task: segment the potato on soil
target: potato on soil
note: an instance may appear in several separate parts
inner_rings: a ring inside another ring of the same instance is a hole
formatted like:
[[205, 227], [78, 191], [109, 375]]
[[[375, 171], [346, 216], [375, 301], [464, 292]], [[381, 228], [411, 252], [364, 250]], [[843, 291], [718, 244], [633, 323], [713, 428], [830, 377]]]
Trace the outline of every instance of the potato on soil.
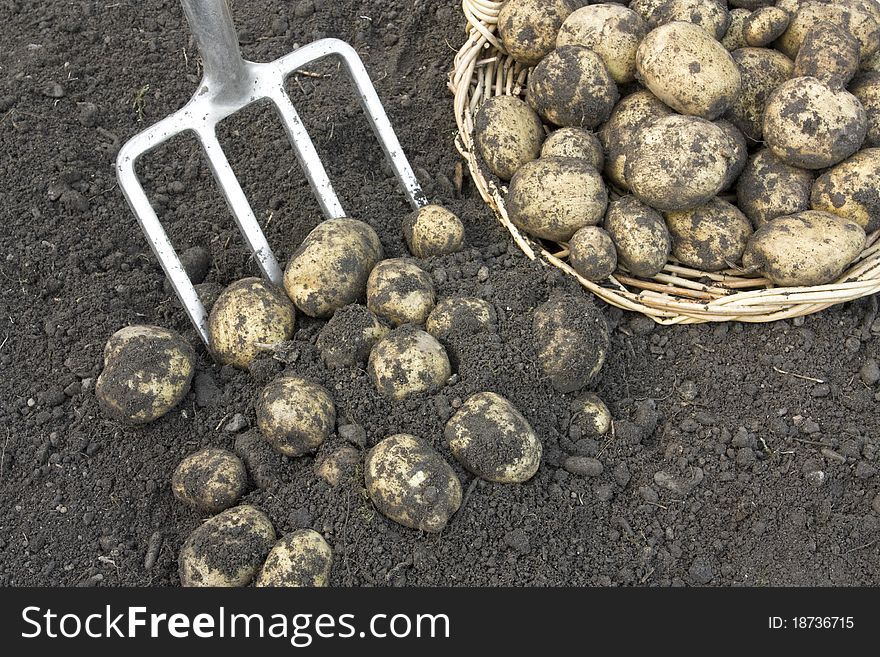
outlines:
[[384, 439], [367, 453], [365, 465], [365, 483], [367, 492], [374, 505], [383, 515], [404, 526], [428, 532], [436, 533], [442, 531], [449, 519], [459, 508], [462, 498], [462, 490], [460, 482], [449, 464], [425, 442], [414, 436], [406, 434], [397, 434]]
[[794, 65], [786, 56], [774, 50], [763, 48], [742, 48], [730, 53], [740, 70], [742, 78], [742, 89], [725, 116], [740, 129], [747, 138], [759, 142], [763, 135], [763, 124], [766, 102], [772, 92], [791, 77]]
[[539, 157], [545, 136], [545, 132], [540, 118], [528, 104], [514, 96], [497, 96], [483, 101], [475, 115], [475, 139], [481, 155], [490, 171], [503, 180], [510, 180], [519, 168], [525, 164]]
[[607, 120], [619, 97], [618, 89], [599, 54], [590, 49], [575, 45], [566, 45], [558, 48], [545, 57], [529, 74], [527, 88], [527, 102], [544, 120], [558, 126], [568, 127], [595, 128]]
[[549, 300], [536, 309], [533, 316], [533, 335], [539, 363], [544, 374], [556, 390], [563, 393], [576, 391], [587, 385], [600, 371], [605, 361], [610, 344], [607, 322], [593, 302], [584, 294], [572, 294], [556, 292]]
[[652, 15], [658, 26], [676, 22], [688, 22], [698, 26], [719, 41], [723, 38], [730, 24], [730, 18], [726, 7], [716, 0], [665, 0]]
[[588, 280], [595, 282], [605, 280], [617, 269], [617, 253], [613, 241], [607, 232], [597, 226], [587, 226], [580, 229], [574, 234], [569, 242], [569, 263], [579, 275]]
[[834, 24], [820, 24], [810, 29], [806, 34], [801, 47], [795, 59], [793, 77], [812, 77], [826, 84], [836, 90], [846, 86], [859, 70], [860, 60], [858, 41], [844, 29]]
[[410, 253], [419, 258], [426, 258], [450, 254], [459, 251], [463, 244], [465, 235], [463, 223], [455, 214], [439, 205], [427, 205], [409, 214], [405, 219], [403, 225], [403, 234]]
[[469, 397], [447, 423], [444, 430], [444, 436], [454, 457], [469, 471], [486, 480], [501, 483], [522, 483], [532, 478], [539, 468], [542, 452], [542, 444], [536, 433], [522, 414], [506, 398], [491, 392], [482, 392]]
[[775, 219], [756, 231], [745, 252], [743, 260], [744, 267], [758, 269], [777, 286], [815, 286], [830, 283], [839, 277], [845, 269], [863, 250], [866, 240], [865, 232], [856, 222], [825, 212], [808, 211]]
[[813, 186], [811, 194], [811, 206], [813, 210], [825, 211], [856, 222], [868, 233], [880, 229], [880, 147], [863, 150], [826, 172], [818, 178]]
[[880, 49], [880, 18], [871, 7], [871, 0], [864, 2], [854, 1], [839, 1], [826, 3], [814, 2], [803, 3], [793, 15], [786, 31], [776, 42], [776, 47], [792, 59], [797, 55], [807, 34], [813, 27], [823, 24], [834, 24], [846, 30], [860, 42], [860, 59], [868, 58]]
[[615, 246], [620, 261], [633, 275], [650, 278], [659, 273], [667, 262], [671, 249], [671, 238], [665, 222], [659, 212], [641, 202], [633, 196], [624, 196], [610, 203], [605, 219], [604, 226]]
[[497, 315], [493, 306], [484, 300], [474, 297], [451, 297], [440, 300], [426, 321], [426, 329], [428, 333], [440, 341], [454, 332], [468, 333], [472, 334], [492, 331], [497, 321]]
[[97, 380], [95, 394], [103, 410], [115, 420], [132, 424], [144, 424], [157, 419], [172, 410], [189, 391], [194, 372], [195, 351], [177, 332], [155, 326], [139, 325], [124, 328], [113, 334], [106, 344], [104, 350], [104, 368]]
[[291, 258], [284, 275], [284, 286], [288, 295], [298, 308], [311, 317], [328, 318], [339, 308], [363, 299], [368, 275], [373, 268], [383, 257], [383, 249], [375, 231], [367, 223], [347, 218], [325, 220], [312, 230]]
[[439, 388], [444, 385], [451, 375], [451, 368], [449, 359], [444, 348], [433, 336], [408, 323], [396, 329], [374, 346], [369, 358], [368, 373], [373, 383], [381, 395], [394, 400], [400, 400], [414, 394]]
[[227, 450], [213, 447], [208, 447], [185, 457], [172, 474], [171, 483], [173, 494], [177, 499], [206, 513], [216, 514], [236, 504], [247, 488], [247, 474], [240, 458]]
[[508, 0], [502, 5], [497, 21], [498, 31], [505, 50], [517, 61], [527, 66], [535, 65], [550, 52], [554, 49], [558, 31], [571, 12], [585, 4], [582, 0]]
[[293, 532], [278, 541], [271, 550], [256, 580], [256, 587], [324, 587], [328, 585], [332, 563], [332, 550], [320, 533], [310, 529], [301, 529]]
[[865, 141], [862, 146], [866, 148], [880, 146], [880, 73], [870, 72], [865, 72], [856, 77], [849, 88], [850, 92], [859, 100], [866, 112], [868, 128]]
[[367, 285], [367, 308], [378, 316], [387, 320], [395, 326], [407, 323], [423, 324], [435, 305], [436, 295], [433, 283], [429, 274], [417, 266], [414, 262], [400, 258], [383, 261], [376, 265], [369, 277]]
[[672, 237], [672, 255], [683, 264], [704, 271], [718, 271], [729, 268], [739, 262], [753, 232], [752, 225], [746, 216], [735, 206], [716, 197], [707, 204], [696, 209], [666, 213], [665, 218]]
[[713, 122], [723, 130], [728, 137], [733, 156], [726, 176], [724, 182], [720, 191], [726, 191], [732, 187], [743, 171], [748, 161], [748, 145], [744, 135], [732, 122], [723, 119]]
[[729, 52], [705, 30], [694, 24], [685, 22], [672, 22], [657, 28], [647, 35], [638, 48], [636, 62], [640, 81], [662, 101], [678, 112], [711, 120], [719, 117], [731, 106], [741, 90], [741, 74]]
[[209, 519], [191, 533], [184, 543], [179, 556], [179, 573], [182, 587], [245, 587], [254, 579], [276, 540], [276, 534], [268, 517], [261, 511], [251, 505], [242, 505], [227, 510]]
[[727, 50], [731, 52], [747, 46], [744, 32], [746, 19], [752, 14], [748, 9], [737, 8], [729, 12], [730, 19], [730, 23], [724, 37], [719, 41]]
[[764, 7], [754, 11], [743, 23], [743, 35], [747, 45], [754, 47], [763, 47], [771, 43], [781, 36], [787, 28], [790, 20], [789, 13], [777, 7]]
[[778, 217], [810, 209], [810, 195], [815, 177], [813, 172], [786, 164], [778, 158], [768, 149], [763, 149], [751, 157], [737, 184], [737, 203], [739, 208], [751, 221], [754, 226], [758, 228]]
[[597, 171], [601, 171], [604, 165], [604, 153], [602, 145], [598, 138], [593, 132], [579, 128], [560, 128], [549, 135], [543, 145], [541, 152], [541, 158], [560, 157], [582, 159], [594, 167]]
[[570, 405], [572, 414], [570, 426], [578, 429], [583, 436], [593, 437], [606, 434], [610, 428], [612, 420], [611, 414], [605, 403], [595, 393], [586, 393], [577, 397]]
[[332, 487], [339, 485], [344, 479], [353, 476], [360, 462], [360, 453], [356, 448], [343, 446], [334, 451], [319, 458], [314, 467], [315, 474]]
[[316, 346], [326, 367], [333, 369], [340, 367], [354, 367], [365, 364], [373, 346], [390, 332], [390, 327], [363, 305], [352, 304], [338, 309], [321, 330], [316, 341]]
[[332, 398], [327, 390], [315, 382], [299, 376], [285, 375], [274, 380], [262, 390], [255, 406], [258, 428], [265, 439], [277, 452], [289, 457], [298, 457], [317, 449], [335, 428], [336, 412]]

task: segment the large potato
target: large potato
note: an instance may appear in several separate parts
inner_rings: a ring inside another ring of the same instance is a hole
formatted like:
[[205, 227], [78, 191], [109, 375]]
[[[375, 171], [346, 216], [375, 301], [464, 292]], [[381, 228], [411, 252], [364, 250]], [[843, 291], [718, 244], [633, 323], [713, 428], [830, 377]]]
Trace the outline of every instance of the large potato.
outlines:
[[506, 398], [491, 392], [482, 392], [469, 397], [447, 423], [444, 430], [444, 436], [454, 457], [469, 471], [487, 480], [502, 483], [522, 483], [532, 478], [539, 468], [542, 452], [542, 444], [537, 434], [522, 414]]
[[316, 345], [326, 366], [331, 369], [339, 367], [356, 367], [365, 363], [373, 346], [390, 332], [390, 327], [365, 307], [357, 304], [352, 304], [337, 310], [318, 335]]
[[571, 12], [585, 4], [582, 0], [508, 0], [502, 5], [497, 21], [499, 34], [505, 50], [517, 61], [528, 66], [535, 65], [554, 48], [558, 31]]
[[328, 585], [332, 562], [332, 550], [324, 538], [316, 531], [309, 529], [301, 529], [295, 531], [278, 541], [271, 550], [256, 580], [256, 587], [324, 587]]
[[208, 447], [192, 454], [183, 459], [172, 474], [171, 485], [174, 496], [181, 501], [207, 513], [216, 514], [236, 504], [247, 488], [247, 474], [240, 458], [227, 450], [213, 447]]
[[754, 11], [743, 23], [743, 36], [748, 46], [763, 47], [774, 41], [784, 33], [788, 26], [790, 19], [789, 13], [778, 7], [765, 7]]
[[407, 323], [423, 324], [435, 304], [436, 295], [433, 283], [429, 274], [417, 266], [414, 262], [400, 258], [381, 261], [371, 272], [367, 284], [367, 306], [371, 312], [397, 326]]
[[578, 230], [572, 237], [569, 243], [570, 254], [569, 262], [579, 275], [591, 281], [601, 281], [606, 279], [617, 269], [617, 253], [613, 242], [609, 234], [599, 226], [587, 226]]
[[726, 32], [720, 43], [729, 51], [734, 51], [747, 46], [744, 32], [745, 28], [745, 22], [752, 13], [746, 9], [738, 8], [729, 12], [730, 19], [730, 23]]
[[730, 18], [726, 8], [716, 0], [665, 0], [651, 16], [658, 26], [678, 21], [691, 23], [700, 27], [719, 41], [723, 38], [730, 24]]
[[742, 48], [730, 53], [740, 70], [742, 78], [742, 90], [732, 104], [726, 116], [732, 122], [751, 140], [760, 141], [763, 135], [763, 125], [766, 102], [771, 93], [784, 82], [790, 78], [794, 66], [793, 62], [784, 55], [774, 50], [763, 48]]
[[806, 34], [794, 62], [793, 77], [811, 77], [819, 80], [834, 89], [839, 89], [845, 86], [859, 70], [860, 58], [858, 41], [846, 30], [834, 24], [821, 24], [813, 27]]
[[454, 332], [463, 333], [482, 333], [492, 331], [497, 321], [497, 315], [495, 309], [485, 300], [473, 297], [450, 297], [440, 301], [432, 311], [426, 322], [426, 329], [428, 333], [439, 340], [444, 339]]
[[104, 347], [104, 368], [97, 380], [95, 394], [103, 410], [114, 419], [131, 424], [141, 424], [150, 422], [166, 414], [178, 404], [189, 391], [194, 372], [195, 360], [194, 350], [177, 332], [155, 326], [129, 326], [114, 333]]
[[409, 324], [397, 328], [376, 344], [370, 354], [368, 364], [368, 373], [377, 390], [384, 396], [398, 401], [414, 394], [438, 388], [444, 385], [451, 375], [451, 366], [445, 350], [433, 336]]
[[880, 49], [880, 21], [870, 6], [871, 2], [848, 2], [839, 0], [832, 3], [809, 2], [802, 4], [792, 17], [787, 30], [776, 42], [776, 47], [791, 58], [795, 57], [800, 49], [807, 33], [815, 26], [823, 24], [834, 24], [846, 30], [860, 42], [860, 59], [868, 58]]
[[810, 195], [815, 177], [814, 172], [788, 165], [775, 156], [769, 149], [762, 149], [750, 159], [737, 184], [737, 204], [757, 229], [777, 217], [804, 211], [810, 209]]
[[671, 237], [661, 214], [632, 196], [625, 196], [610, 203], [605, 219], [604, 226], [614, 242], [620, 262], [634, 275], [649, 278], [659, 273], [667, 262], [671, 249]]
[[383, 515], [404, 526], [432, 533], [440, 532], [460, 506], [462, 498], [461, 484], [451, 467], [443, 458], [425, 442], [414, 436], [406, 434], [397, 434], [384, 439], [367, 453], [365, 464], [365, 483], [367, 492], [374, 505]]
[[454, 213], [439, 205], [427, 205], [409, 214], [405, 219], [403, 225], [403, 234], [410, 253], [419, 258], [426, 258], [450, 254], [460, 250], [464, 241], [464, 227], [461, 221]]
[[684, 265], [704, 271], [719, 271], [736, 265], [740, 260], [753, 231], [752, 226], [747, 217], [735, 206], [716, 197], [706, 205], [690, 210], [666, 213], [665, 217], [672, 239], [672, 255]]
[[597, 170], [601, 171], [604, 165], [604, 151], [601, 143], [593, 132], [580, 128], [573, 128], [569, 127], [556, 130], [548, 136], [543, 145], [541, 152], [541, 158], [560, 157], [583, 159]]
[[811, 198], [812, 209], [828, 212], [856, 222], [868, 233], [880, 229], [880, 147], [863, 150], [820, 176], [816, 181], [812, 189]]
[[852, 94], [857, 98], [865, 110], [867, 119], [867, 133], [863, 147], [873, 147], [880, 146], [880, 73], [866, 72], [859, 75], [853, 82], [849, 89]]
[[490, 171], [503, 180], [510, 180], [517, 171], [526, 163], [539, 157], [545, 136], [545, 132], [539, 116], [525, 102], [514, 96], [503, 95], [491, 98], [483, 102], [477, 111], [475, 119], [475, 139], [481, 155]]
[[745, 267], [759, 270], [777, 286], [813, 286], [827, 284], [838, 278], [844, 270], [863, 250], [866, 240], [865, 232], [856, 222], [825, 212], [808, 211], [775, 219], [756, 231], [745, 252], [743, 262]]
[[368, 274], [383, 257], [383, 250], [376, 232], [364, 222], [345, 218], [326, 220], [312, 230], [291, 258], [284, 275], [284, 286], [288, 295], [298, 308], [311, 317], [328, 318], [339, 308], [364, 298]]
[[332, 398], [326, 389], [314, 382], [299, 376], [284, 375], [268, 384], [260, 394], [255, 408], [258, 426], [262, 435], [274, 449], [285, 456], [298, 457], [317, 449], [335, 428], [336, 411]]

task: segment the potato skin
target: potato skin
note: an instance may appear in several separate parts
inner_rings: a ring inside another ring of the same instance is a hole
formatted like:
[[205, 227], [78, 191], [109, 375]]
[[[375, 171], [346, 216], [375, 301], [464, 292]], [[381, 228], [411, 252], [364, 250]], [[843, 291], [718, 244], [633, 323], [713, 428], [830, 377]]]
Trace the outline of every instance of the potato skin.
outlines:
[[659, 273], [665, 265], [671, 251], [671, 237], [661, 214], [632, 196], [625, 196], [611, 202], [605, 218], [604, 226], [614, 242], [620, 262], [634, 275], [649, 278]]
[[675, 258], [687, 266], [706, 271], [718, 271], [729, 268], [740, 260], [753, 231], [751, 224], [746, 216], [733, 205], [716, 197], [707, 204], [692, 210], [666, 213], [665, 217], [672, 239], [672, 252]]
[[806, 34], [796, 57], [794, 65], [793, 77], [812, 77], [821, 81], [836, 90], [845, 86], [859, 70], [860, 60], [858, 41], [846, 30], [834, 24], [819, 24], [810, 29]]
[[863, 250], [866, 240], [864, 230], [855, 222], [826, 212], [807, 211], [775, 219], [756, 231], [745, 253], [743, 263], [746, 268], [757, 268], [776, 285], [788, 287], [793, 286], [813, 286], [827, 284], [838, 278], [844, 270]]
[[732, 52], [748, 45], [746, 41], [744, 32], [746, 19], [752, 14], [748, 9], [737, 8], [729, 12], [730, 20], [728, 28], [720, 42], [728, 51]]
[[401, 258], [385, 260], [377, 264], [370, 274], [367, 285], [367, 308], [378, 316], [387, 320], [394, 326], [409, 323], [423, 324], [435, 303], [436, 295], [433, 283], [429, 274], [417, 266], [414, 262]]
[[435, 338], [411, 324], [407, 324], [395, 329], [373, 347], [368, 362], [368, 374], [379, 393], [388, 398], [399, 401], [411, 395], [438, 388], [445, 384], [451, 374], [451, 366], [445, 350]]
[[743, 36], [747, 45], [754, 47], [763, 47], [771, 43], [784, 33], [788, 26], [791, 16], [785, 11], [777, 7], [764, 7], [754, 11], [743, 23]]
[[454, 332], [464, 332], [472, 334], [492, 331], [497, 322], [497, 315], [495, 309], [485, 300], [474, 297], [447, 297], [438, 302], [426, 321], [426, 329], [428, 333], [438, 340], [442, 340]]
[[586, 3], [577, 0], [508, 0], [502, 5], [497, 22], [499, 35], [506, 51], [517, 61], [527, 66], [532, 66], [536, 64], [554, 49], [557, 34], [561, 26], [570, 13]]
[[713, 122], [724, 131], [728, 138], [732, 155], [729, 167], [720, 191], [726, 191], [731, 188], [739, 177], [746, 165], [748, 160], [748, 145], [744, 134], [731, 122], [724, 119]]
[[464, 241], [465, 234], [464, 227], [461, 221], [454, 213], [439, 205], [427, 205], [409, 214], [405, 219], [403, 225], [403, 234], [409, 250], [416, 258], [426, 258], [450, 254], [460, 250]]
[[300, 529], [289, 534], [277, 542], [271, 550], [254, 584], [258, 587], [324, 587], [328, 585], [332, 562], [332, 550], [324, 538], [317, 532], [311, 529]]
[[730, 24], [730, 18], [726, 7], [716, 0], [667, 0], [659, 5], [653, 16], [658, 26], [676, 22], [688, 22], [698, 26], [719, 41], [723, 38]]
[[104, 347], [104, 367], [96, 382], [95, 394], [104, 412], [117, 421], [135, 425], [151, 422], [166, 414], [180, 403], [189, 390], [195, 368], [195, 353], [191, 346], [175, 331], [156, 326], [136, 326], [124, 327], [112, 335]]
[[314, 473], [332, 487], [338, 486], [346, 478], [351, 479], [361, 461], [360, 451], [352, 447], [343, 446], [328, 454], [321, 456], [314, 466]]
[[811, 194], [811, 206], [813, 210], [825, 211], [856, 222], [869, 234], [880, 228], [880, 148], [872, 148], [863, 150], [826, 172], [818, 178], [813, 186]]
[[763, 136], [763, 123], [767, 99], [774, 90], [791, 77], [794, 63], [784, 55], [774, 50], [763, 48], [746, 48], [734, 50], [731, 54], [740, 70], [742, 78], [742, 89], [725, 116], [740, 129], [746, 137], [759, 142]]
[[604, 165], [604, 153], [602, 145], [598, 138], [593, 132], [579, 128], [572, 128], [561, 128], [551, 133], [544, 142], [541, 152], [541, 158], [560, 157], [583, 159], [594, 167], [597, 171], [601, 171]]
[[597, 226], [587, 226], [578, 230], [572, 237], [569, 243], [570, 252], [569, 263], [581, 276], [591, 281], [600, 281], [609, 277], [617, 268], [617, 254], [613, 241], [607, 232]]
[[570, 407], [572, 414], [570, 423], [571, 427], [577, 427], [584, 436], [598, 436], [606, 434], [611, 427], [612, 419], [610, 411], [604, 402], [595, 393], [586, 393], [579, 396], [572, 402]]
[[365, 364], [373, 346], [390, 332], [390, 327], [365, 307], [357, 304], [351, 304], [337, 310], [321, 330], [316, 341], [316, 346], [326, 367], [332, 369], [340, 367], [354, 367]]
[[811, 2], [802, 3], [792, 18], [786, 31], [776, 42], [776, 47], [792, 59], [797, 55], [809, 30], [819, 24], [835, 24], [846, 30], [860, 42], [860, 59], [868, 58], [880, 49], [880, 24], [867, 3], [834, 1], [829, 3]]
[[867, 132], [863, 147], [867, 148], [880, 146], [880, 73], [872, 72], [865, 72], [856, 77], [849, 88], [850, 92], [859, 100], [866, 112], [867, 122]]
[[171, 485], [175, 498], [206, 513], [216, 514], [236, 504], [247, 488], [247, 474], [240, 458], [227, 450], [214, 447], [208, 447], [185, 457], [172, 474]]
[[768, 149], [763, 149], [751, 157], [737, 184], [737, 203], [739, 208], [751, 221], [754, 227], [758, 228], [778, 217], [810, 209], [810, 195], [815, 177], [813, 172], [786, 164], [778, 158]]
[[526, 163], [538, 158], [545, 136], [543, 125], [537, 113], [523, 101], [514, 96], [496, 96], [485, 101], [480, 105], [475, 118], [475, 133], [477, 146], [489, 170], [501, 179], [507, 181]]
[[262, 435], [275, 450], [288, 457], [298, 457], [313, 451], [319, 447], [335, 428], [336, 410], [330, 393], [320, 385], [304, 377], [287, 375], [275, 379], [262, 390], [255, 406], [258, 426]]

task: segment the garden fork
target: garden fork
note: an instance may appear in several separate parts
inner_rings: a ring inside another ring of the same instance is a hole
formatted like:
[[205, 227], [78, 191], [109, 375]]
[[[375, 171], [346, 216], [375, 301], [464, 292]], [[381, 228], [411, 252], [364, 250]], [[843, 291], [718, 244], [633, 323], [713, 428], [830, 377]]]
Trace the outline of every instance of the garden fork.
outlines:
[[330, 57], [337, 57], [357, 90], [361, 105], [411, 205], [416, 209], [426, 205], [426, 199], [401, 147], [362, 61], [351, 46], [337, 39], [321, 39], [269, 63], [257, 63], [242, 59], [236, 32], [226, 0], [182, 0], [183, 8], [203, 62], [203, 77], [195, 94], [185, 106], [129, 140], [120, 150], [117, 161], [117, 174], [120, 188], [143, 230], [152, 249], [202, 340], [210, 347], [206, 311], [168, 238], [137, 177], [135, 167], [138, 157], [183, 132], [193, 132], [203, 148], [211, 169], [241, 232], [264, 276], [277, 285], [282, 285], [282, 271], [216, 136], [216, 127], [220, 121], [255, 102], [268, 99], [276, 109], [325, 218], [337, 218], [346, 216], [315, 148], [285, 89], [285, 78], [306, 65]]

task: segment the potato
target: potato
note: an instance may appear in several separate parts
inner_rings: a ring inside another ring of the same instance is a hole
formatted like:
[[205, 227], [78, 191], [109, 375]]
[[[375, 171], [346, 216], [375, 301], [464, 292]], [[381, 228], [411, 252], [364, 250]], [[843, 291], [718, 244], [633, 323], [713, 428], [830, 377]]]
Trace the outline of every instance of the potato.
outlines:
[[740, 92], [742, 83], [739, 69], [728, 51], [706, 31], [694, 24], [685, 22], [672, 22], [657, 28], [647, 35], [637, 50], [636, 63], [640, 81], [662, 101], [678, 112], [711, 120], [720, 117], [733, 103]]
[[339, 308], [363, 299], [368, 275], [373, 268], [384, 256], [382, 246], [375, 231], [367, 223], [347, 218], [325, 220], [312, 230], [291, 258], [284, 275], [284, 286], [288, 295], [298, 308], [311, 317], [328, 318]]
[[857, 99], [845, 90], [836, 91], [815, 79], [802, 77], [789, 80], [777, 88], [769, 97], [766, 106], [764, 120], [764, 139], [774, 154], [788, 164], [807, 169], [818, 169], [833, 166], [856, 152], [864, 141], [867, 129], [867, 119], [865, 111]]
[[310, 529], [300, 529], [289, 534], [277, 542], [271, 550], [262, 567], [256, 581], [256, 587], [324, 587], [328, 585], [332, 563], [332, 550], [320, 533]]
[[815, 176], [813, 172], [788, 165], [779, 159], [768, 149], [763, 149], [751, 157], [737, 184], [737, 202], [740, 209], [751, 221], [754, 226], [758, 228], [778, 217], [810, 209], [810, 194]]
[[609, 277], [617, 269], [617, 255], [613, 241], [606, 231], [596, 226], [587, 226], [578, 230], [572, 237], [569, 243], [570, 254], [569, 263], [581, 276], [591, 281], [600, 281]]
[[730, 23], [726, 32], [720, 43], [729, 51], [734, 51], [747, 46], [744, 32], [745, 26], [745, 22], [751, 14], [750, 10], [738, 8], [729, 12], [730, 19]]
[[584, 46], [568, 45], [558, 48], [545, 57], [529, 74], [527, 88], [527, 102], [545, 121], [563, 127], [595, 128], [607, 120], [619, 97], [619, 92], [600, 55]]
[[560, 128], [549, 135], [543, 145], [541, 152], [541, 158], [560, 157], [583, 159], [600, 172], [604, 165], [604, 151], [601, 143], [594, 133], [580, 128]]
[[532, 478], [538, 470], [542, 454], [542, 444], [535, 431], [519, 411], [506, 398], [491, 392], [482, 392], [469, 397], [445, 425], [444, 436], [454, 457], [470, 472], [489, 481], [501, 483], [522, 483]]
[[731, 188], [738, 178], [747, 164], [748, 158], [748, 146], [745, 136], [734, 124], [729, 121], [722, 119], [714, 122], [716, 126], [720, 127], [728, 137], [730, 150], [733, 155], [731, 159], [729, 167], [720, 191], [726, 191]]
[[485, 101], [480, 105], [475, 118], [475, 131], [476, 143], [482, 157], [490, 171], [502, 180], [510, 180], [516, 172], [526, 163], [539, 157], [545, 136], [545, 132], [539, 116], [524, 102], [515, 96], [496, 96]]
[[261, 351], [257, 345], [270, 345], [290, 340], [295, 329], [296, 315], [294, 307], [279, 288], [259, 278], [251, 277], [234, 282], [223, 291], [213, 306], [208, 319], [208, 329], [211, 351], [216, 361], [223, 365], [231, 365], [239, 369], [246, 369]]
[[505, 50], [517, 61], [527, 66], [533, 66], [554, 49], [557, 34], [561, 26], [570, 13], [585, 3], [578, 0], [507, 0], [502, 6], [497, 19], [498, 31]]
[[657, 14], [660, 9], [670, 1], [668, 0], [632, 0], [629, 4], [629, 8], [640, 16], [645, 22], [649, 29], [655, 29], [659, 24]]
[[464, 227], [460, 219], [453, 213], [439, 205], [427, 205], [409, 214], [404, 221], [403, 228], [404, 237], [409, 251], [418, 258], [426, 258], [450, 254], [460, 250], [464, 241]]
[[796, 56], [809, 30], [817, 25], [826, 24], [836, 25], [846, 30], [860, 42], [860, 59], [868, 58], [880, 49], [880, 21], [869, 7], [870, 2], [863, 3], [838, 1], [833, 3], [809, 2], [802, 4], [793, 16], [786, 31], [776, 42], [776, 47], [792, 59]]
[[441, 300], [432, 311], [426, 322], [426, 329], [428, 333], [439, 340], [444, 339], [453, 332], [473, 334], [492, 331], [497, 321], [497, 315], [492, 305], [481, 299], [473, 297], [452, 297]]
[[576, 391], [584, 387], [599, 373], [606, 359], [610, 343], [607, 322], [593, 302], [583, 294], [571, 294], [556, 292], [543, 304], [535, 310], [533, 317], [533, 334], [539, 363], [544, 374], [556, 390], [563, 393]]
[[511, 181], [506, 200], [509, 217], [517, 227], [536, 237], [556, 241], [568, 241], [577, 230], [587, 225], [594, 225], [601, 221], [608, 203], [608, 192], [600, 173], [584, 160], [569, 158], [542, 158], [523, 166]]
[[866, 242], [865, 232], [856, 222], [826, 212], [806, 211], [797, 214], [776, 218], [755, 232], [744, 255], [743, 262], [745, 267], [759, 270], [777, 286], [815, 286], [830, 283], [839, 277], [847, 266], [862, 252]]
[[331, 395], [325, 388], [310, 380], [299, 376], [285, 375], [274, 380], [262, 390], [255, 406], [258, 428], [265, 439], [277, 452], [289, 457], [298, 457], [317, 449], [335, 428], [336, 412]]
[[144, 424], [157, 419], [172, 410], [189, 391], [194, 372], [195, 352], [177, 332], [159, 327], [139, 325], [123, 328], [112, 335], [104, 347], [104, 368], [97, 379], [95, 394], [103, 410], [113, 419], [131, 424]]
[[790, 18], [787, 12], [777, 7], [763, 7], [753, 12], [743, 23], [743, 36], [747, 46], [758, 47], [763, 47], [773, 42], [783, 34], [788, 26]]
[[844, 29], [834, 24], [819, 24], [810, 29], [806, 34], [795, 61], [793, 77], [813, 77], [826, 84], [834, 90], [838, 90], [848, 84], [858, 71], [860, 63], [859, 42]]
[[316, 341], [316, 346], [326, 367], [332, 369], [340, 367], [355, 367], [365, 364], [373, 346], [390, 332], [391, 328], [364, 306], [352, 304], [338, 309], [321, 330]]
[[367, 284], [367, 307], [372, 312], [396, 326], [407, 323], [423, 324], [434, 306], [436, 295], [430, 275], [411, 261], [400, 258], [381, 261], [371, 272]]
[[595, 4], [574, 11], [566, 20], [559, 31], [556, 42], [556, 48], [567, 45], [577, 45], [590, 48], [600, 56], [614, 81], [620, 85], [634, 81], [636, 72], [635, 61], [636, 48], [647, 33], [647, 27], [640, 15], [628, 8], [614, 4]]
[[577, 428], [581, 435], [591, 437], [600, 436], [606, 434], [610, 428], [612, 420], [611, 414], [605, 403], [595, 393], [586, 393], [573, 400], [570, 406], [572, 414], [569, 428]]
[[222, 512], [206, 521], [189, 535], [182, 548], [179, 557], [179, 574], [182, 587], [245, 587], [254, 579], [276, 539], [275, 531], [268, 517], [261, 511], [251, 505], [241, 505]]
[[384, 396], [399, 401], [411, 395], [439, 388], [444, 385], [451, 375], [451, 368], [448, 356], [442, 346], [434, 337], [412, 325], [403, 325], [390, 333], [377, 344], [371, 352], [368, 363], [368, 373], [377, 390]]
[[208, 447], [191, 454], [182, 460], [172, 475], [171, 485], [174, 496], [179, 500], [201, 511], [212, 514], [216, 514], [236, 504], [247, 488], [247, 474], [240, 458], [227, 450], [213, 447]]
[[742, 78], [742, 89], [740, 95], [735, 99], [726, 116], [748, 138], [755, 141], [761, 141], [763, 134], [763, 122], [767, 99], [774, 90], [791, 77], [794, 63], [784, 55], [774, 50], [763, 48], [742, 48], [730, 53], [740, 70]]
[[667, 227], [660, 213], [641, 202], [633, 196], [624, 196], [610, 203], [605, 219], [604, 227], [615, 245], [620, 262], [634, 275], [649, 278], [658, 274], [666, 264], [671, 250], [671, 238]]
[[729, 268], [739, 262], [753, 231], [752, 226], [747, 217], [735, 206], [716, 197], [705, 205], [695, 209], [666, 213], [665, 217], [672, 239], [672, 253], [676, 259], [686, 266], [705, 271], [718, 271]]
[[345, 478], [350, 478], [355, 472], [360, 462], [360, 452], [352, 447], [340, 447], [331, 453], [324, 456], [317, 461], [314, 468], [315, 474], [332, 487], [338, 486]]
[[868, 233], [880, 229], [880, 147], [863, 150], [820, 176], [813, 186], [811, 194], [811, 206], [813, 210], [825, 211], [856, 222]]
[[719, 41], [723, 38], [730, 24], [730, 18], [726, 8], [716, 0], [668, 0], [661, 4], [653, 16], [658, 26], [676, 22], [688, 22], [698, 26]]
[[857, 98], [865, 110], [867, 119], [867, 132], [863, 147], [873, 147], [880, 146], [880, 73], [870, 72], [865, 72], [856, 77], [849, 89], [852, 94]]
[[727, 180], [728, 174], [737, 156], [725, 131], [713, 123], [697, 117], [673, 115], [659, 119], [642, 129], [627, 149], [624, 175], [634, 195], [643, 202], [659, 210], [682, 210], [697, 207], [706, 203], [720, 191]]
[[459, 508], [462, 498], [461, 484], [451, 467], [442, 457], [425, 442], [414, 436], [406, 434], [396, 434], [381, 441], [367, 453], [365, 465], [365, 483], [367, 492], [374, 505], [383, 515], [404, 526], [432, 533], [442, 532], [449, 519]]

